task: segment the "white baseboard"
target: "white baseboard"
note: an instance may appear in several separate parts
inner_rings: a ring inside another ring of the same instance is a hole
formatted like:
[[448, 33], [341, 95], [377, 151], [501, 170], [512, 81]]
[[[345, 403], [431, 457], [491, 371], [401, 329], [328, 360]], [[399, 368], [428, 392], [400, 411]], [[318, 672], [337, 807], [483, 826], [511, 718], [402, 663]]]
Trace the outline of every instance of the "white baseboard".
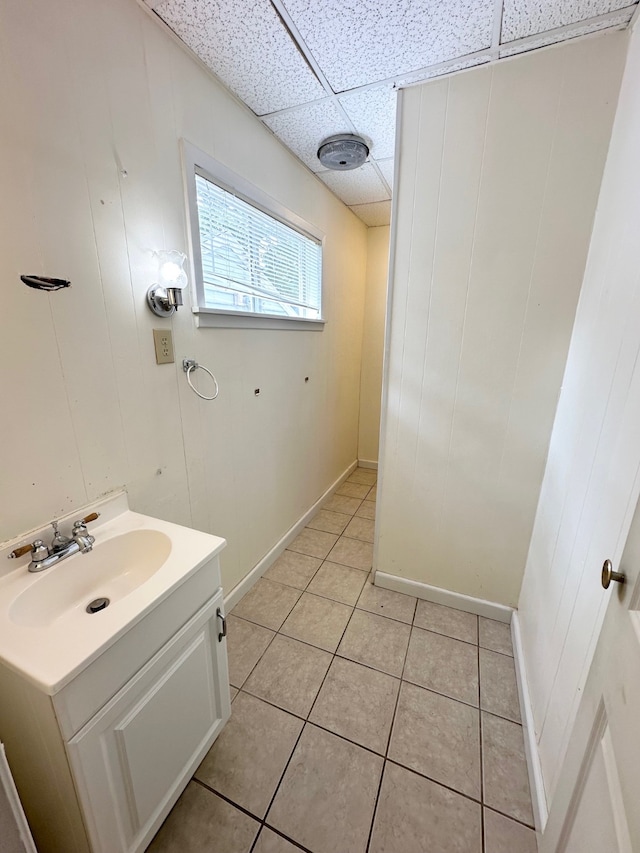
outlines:
[[547, 822], [548, 812], [545, 790], [534, 725], [531, 698], [529, 691], [519, 618], [516, 610], [513, 615], [511, 625], [514, 656], [523, 728], [525, 749], [536, 831], [541, 834]]
[[257, 581], [308, 523], [325, 501], [331, 496], [356, 468], [359, 463], [353, 462], [333, 483], [302, 517], [292, 526], [248, 574], [225, 596], [225, 609], [228, 613], [252, 587]]
[[509, 623], [514, 612], [512, 608], [496, 603], [472, 597], [416, 581], [378, 571], [375, 571], [374, 584], [381, 587], [413, 596], [432, 602], [486, 617], [494, 620]]
[[358, 467], [375, 470], [378, 470], [378, 461], [369, 460], [363, 459], [358, 459]]

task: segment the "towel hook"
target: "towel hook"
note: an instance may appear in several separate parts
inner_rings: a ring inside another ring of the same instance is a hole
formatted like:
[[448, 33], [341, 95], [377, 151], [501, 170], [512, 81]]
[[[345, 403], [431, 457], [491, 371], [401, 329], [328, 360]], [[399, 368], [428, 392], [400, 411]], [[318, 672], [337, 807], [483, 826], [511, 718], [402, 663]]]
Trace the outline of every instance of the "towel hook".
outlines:
[[[192, 390], [202, 399], [209, 401], [216, 399], [219, 392], [219, 388], [217, 380], [213, 373], [207, 368], [199, 364], [193, 359], [185, 359], [183, 361], [183, 370], [186, 374], [187, 381]], [[215, 393], [211, 396], [206, 396], [196, 389], [191, 380], [191, 372], [198, 369], [201, 369], [207, 373], [213, 380], [215, 388]]]

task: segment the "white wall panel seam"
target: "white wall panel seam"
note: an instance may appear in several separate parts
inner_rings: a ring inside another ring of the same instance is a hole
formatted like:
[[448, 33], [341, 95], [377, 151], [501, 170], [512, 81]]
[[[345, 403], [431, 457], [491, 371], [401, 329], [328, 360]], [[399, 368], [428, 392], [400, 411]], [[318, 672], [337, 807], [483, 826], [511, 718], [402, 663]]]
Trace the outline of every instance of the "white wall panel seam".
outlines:
[[[378, 467], [378, 489], [382, 495], [382, 486], [385, 479], [385, 461], [389, 446], [388, 432], [389, 422], [389, 384], [391, 336], [393, 316], [395, 266], [397, 246], [398, 200], [398, 192], [392, 194], [392, 208], [390, 228], [386, 302], [384, 329], [381, 406], [380, 413]], [[403, 124], [403, 108], [405, 93], [399, 90], [396, 101], [395, 152], [396, 187], [403, 158], [401, 146], [401, 135]], [[380, 542], [378, 521], [379, 509], [376, 513], [372, 568], [375, 577], [379, 562], [379, 552]]]
[[447, 128], [451, 83], [447, 79], [446, 84], [446, 94], [442, 133], [442, 142], [440, 155], [438, 189], [436, 201], [436, 216], [434, 224], [433, 243], [433, 249], [429, 274], [429, 300], [426, 321], [426, 332], [424, 340], [422, 367], [418, 405], [418, 420], [415, 430], [415, 438], [412, 459], [412, 471], [410, 491], [415, 498], [415, 483], [417, 472], [416, 464], [424, 410], [425, 380], [432, 316], [432, 305], [435, 282], [434, 274], [438, 249], [438, 235], [441, 211], [440, 207], [443, 179], [443, 167], [446, 150]]
[[551, 166], [556, 146], [559, 122], [560, 107], [563, 93], [566, 82], [566, 58], [563, 64], [564, 71], [561, 82], [557, 89], [557, 98], [553, 137], [548, 153], [544, 186], [539, 212], [536, 235], [529, 276], [529, 282], [516, 364], [510, 396], [509, 409], [506, 421], [497, 473], [497, 481], [501, 482], [504, 474], [503, 467], [507, 439], [510, 427], [513, 408], [513, 404], [521, 366], [522, 350], [526, 332], [537, 260], [538, 256], [541, 233], [544, 222], [545, 204], [548, 195]]
[[467, 321], [474, 258], [476, 247], [477, 228], [479, 219], [480, 200], [482, 196], [483, 183], [485, 179], [485, 161], [490, 118], [495, 77], [495, 71], [491, 68], [489, 92], [486, 110], [482, 150], [480, 164], [480, 176], [475, 203], [474, 223], [471, 247], [462, 327], [458, 352], [458, 358], [448, 443], [446, 455], [446, 465], [436, 526], [436, 530], [440, 531], [442, 527], [445, 507], [447, 501], [453, 439], [455, 426], [455, 417], [458, 410], [459, 386], [462, 359]]
[[[401, 319], [403, 332], [401, 338], [402, 342], [399, 353], [394, 357], [393, 350], [390, 346], [389, 355], [390, 364], [396, 360], [400, 366], [399, 392], [398, 399], [398, 408], [400, 408], [402, 396], [402, 389], [404, 382], [404, 355], [406, 339], [406, 333], [408, 314], [409, 288], [404, 285], [403, 299], [400, 315], [397, 311], [389, 318], [396, 323]], [[411, 207], [412, 215], [415, 215], [415, 208], [417, 196], [418, 157], [416, 151], [412, 171], [412, 198]], [[394, 464], [397, 458], [400, 421], [398, 413], [395, 413], [395, 434], [392, 446], [392, 459]], [[410, 271], [412, 267], [413, 251], [413, 243], [411, 243], [407, 264]], [[418, 126], [420, 125], [422, 114], [422, 98], [420, 98], [418, 110]], [[398, 290], [394, 280], [392, 294], [394, 301]]]

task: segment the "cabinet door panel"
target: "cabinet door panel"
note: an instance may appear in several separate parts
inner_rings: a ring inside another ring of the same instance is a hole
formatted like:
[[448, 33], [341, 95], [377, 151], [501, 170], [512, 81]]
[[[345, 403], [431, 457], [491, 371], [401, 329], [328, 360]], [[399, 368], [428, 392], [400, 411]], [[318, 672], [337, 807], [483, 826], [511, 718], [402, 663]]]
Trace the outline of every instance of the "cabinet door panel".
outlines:
[[120, 764], [130, 795], [130, 801], [136, 812], [134, 818], [138, 826], [143, 826], [174, 781], [184, 773], [186, 764], [217, 720], [214, 697], [209, 622], [183, 652], [162, 678], [140, 700], [127, 716], [114, 729]]
[[225, 642], [218, 641], [219, 623], [215, 612], [222, 607], [222, 590], [216, 595], [68, 744], [67, 748], [94, 853], [131, 853], [144, 849], [208, 750], [230, 714]]

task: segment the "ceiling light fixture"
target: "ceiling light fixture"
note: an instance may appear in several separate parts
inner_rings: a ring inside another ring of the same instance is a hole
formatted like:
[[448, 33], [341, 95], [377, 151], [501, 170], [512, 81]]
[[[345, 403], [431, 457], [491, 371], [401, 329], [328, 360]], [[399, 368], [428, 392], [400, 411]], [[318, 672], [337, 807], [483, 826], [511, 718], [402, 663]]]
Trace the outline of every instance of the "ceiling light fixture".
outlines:
[[355, 169], [363, 165], [369, 154], [369, 147], [363, 138], [354, 134], [345, 133], [329, 137], [322, 142], [317, 153], [318, 158], [324, 167], [331, 170], [345, 171]]

